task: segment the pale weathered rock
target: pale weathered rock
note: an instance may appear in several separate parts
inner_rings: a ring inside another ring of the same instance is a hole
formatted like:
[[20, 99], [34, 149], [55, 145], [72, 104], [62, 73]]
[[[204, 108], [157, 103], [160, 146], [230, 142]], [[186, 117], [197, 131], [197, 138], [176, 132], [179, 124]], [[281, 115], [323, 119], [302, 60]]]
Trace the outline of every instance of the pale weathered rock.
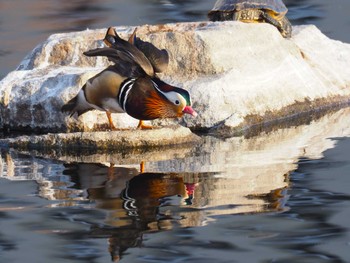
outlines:
[[[166, 48], [170, 54], [170, 63], [168, 69], [161, 76], [164, 80], [191, 91], [194, 109], [200, 114], [196, 119], [186, 115], [180, 122], [191, 129], [204, 130], [209, 129], [229, 133], [240, 130], [260, 122], [269, 121], [293, 115], [327, 105], [348, 101], [350, 94], [350, 45], [329, 39], [313, 26], [301, 26], [293, 28], [293, 37], [285, 40], [274, 27], [268, 24], [248, 24], [230, 21], [224, 22], [181, 23], [152, 26], [145, 25], [138, 28], [138, 36], [146, 41], [150, 41], [160, 48]], [[88, 112], [77, 119], [71, 118], [60, 112], [60, 107], [77, 93], [86, 80], [106, 67], [108, 61], [103, 58], [85, 58], [81, 52], [101, 45], [105, 29], [72, 33], [52, 35], [47, 41], [36, 48], [21, 64], [16, 71], [12, 72], [0, 82], [1, 128], [56, 131], [75, 130], [88, 131], [103, 126], [107, 127], [107, 118], [103, 112]], [[124, 114], [114, 114], [113, 118], [116, 125], [122, 128], [136, 126], [138, 121]], [[125, 40], [134, 28], [130, 27], [116, 27], [117, 30]], [[154, 124], [168, 124], [172, 121], [153, 121]]]
[[[207, 51], [211, 54], [212, 59], [217, 58], [224, 72], [218, 77], [202, 78], [184, 86], [190, 90], [195, 102], [194, 107], [200, 114], [198, 119], [186, 119], [186, 124], [190, 127], [223, 129], [227, 131], [235, 131], [257, 123], [269, 121], [290, 115], [296, 114], [323, 106], [349, 99], [350, 91], [350, 70], [348, 66], [350, 62], [350, 45], [331, 40], [326, 37], [314, 26], [300, 27], [295, 28], [293, 38], [289, 40], [282, 39], [276, 31], [268, 31], [269, 27], [265, 25], [258, 25], [267, 28], [262, 33], [255, 25], [239, 24], [246, 29], [235, 37], [229, 37], [238, 33], [235, 25], [227, 24], [225, 30], [216, 31], [216, 40], [209, 40], [211, 34], [209, 30], [201, 31], [202, 38], [207, 43], [211, 43]], [[337, 63], [336, 70], [326, 70], [327, 60], [329, 67]], [[304, 39], [303, 43], [300, 39]]]
[[201, 139], [198, 136], [194, 134], [187, 128], [180, 126], [174, 127], [165, 127], [160, 129], [140, 130], [136, 130], [104, 132], [88, 132], [60, 133], [50, 133], [43, 135], [21, 136], [10, 138], [0, 139], [0, 146], [5, 147], [12, 147], [20, 149], [75, 149], [82, 149], [86, 148], [104, 150], [123, 150], [131, 148], [147, 148], [178, 144], [189, 144], [197, 142]]

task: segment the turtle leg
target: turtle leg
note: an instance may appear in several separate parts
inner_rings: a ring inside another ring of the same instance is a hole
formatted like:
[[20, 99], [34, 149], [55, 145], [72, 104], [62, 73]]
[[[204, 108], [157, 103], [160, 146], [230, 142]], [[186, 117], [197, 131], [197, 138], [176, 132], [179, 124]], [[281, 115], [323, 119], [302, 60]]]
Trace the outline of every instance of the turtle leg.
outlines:
[[281, 21], [280, 22], [282, 30], [280, 30], [281, 33], [283, 37], [288, 38], [290, 38], [292, 34], [292, 26], [288, 18], [287, 17], [283, 17]]
[[261, 16], [266, 22], [271, 24], [273, 25], [279, 30], [283, 37], [288, 38], [290, 38], [292, 29], [291, 24], [287, 18], [285, 17], [282, 18], [281, 21], [279, 21], [272, 17], [272, 16], [265, 12], [261, 11]]
[[281, 32], [281, 26], [279, 22], [274, 18], [265, 12], [261, 11], [261, 17], [267, 22], [273, 25], [279, 29]]

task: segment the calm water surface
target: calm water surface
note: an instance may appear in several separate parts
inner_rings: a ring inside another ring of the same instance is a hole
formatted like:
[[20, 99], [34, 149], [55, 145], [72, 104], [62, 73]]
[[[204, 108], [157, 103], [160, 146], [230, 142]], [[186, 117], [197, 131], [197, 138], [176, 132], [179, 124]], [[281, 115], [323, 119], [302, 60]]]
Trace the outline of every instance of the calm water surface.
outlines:
[[[36, 45], [45, 40], [52, 34], [62, 32], [78, 31], [88, 29], [105, 28], [109, 26], [170, 23], [207, 20], [206, 14], [213, 6], [216, 0], [117, 0], [93, 0], [89, 1], [81, 0], [0, 0], [0, 79], [4, 77], [7, 73], [15, 69], [19, 63]], [[314, 24], [324, 33], [334, 39], [350, 43], [350, 0], [283, 0], [289, 9], [288, 17], [294, 25], [305, 24]]]
[[1, 262], [224, 262], [350, 262], [350, 232], [350, 176], [350, 141], [349, 108], [323, 116], [306, 124], [271, 131], [257, 136], [228, 138], [224, 140], [207, 137], [200, 144], [156, 151], [135, 151], [131, 152], [63, 154], [59, 152], [17, 152], [13, 150], [2, 150], [0, 186], [0, 246]]
[[[1, 148], [0, 169], [0, 262], [146, 262], [343, 262], [350, 262], [350, 154], [350, 109], [344, 109], [318, 118], [311, 118], [301, 125], [286, 127], [252, 136], [219, 139], [205, 136], [202, 144], [156, 151], [141, 151], [106, 153], [19, 152]], [[132, 25], [205, 20], [207, 11], [215, 1], [107, 1], [84, 1], [0, 0], [0, 79], [12, 70], [28, 52], [52, 33], [107, 27], [111, 25]], [[350, 43], [350, 19], [348, 15], [350, 4], [348, 0], [285, 1], [289, 9], [288, 15], [293, 24], [315, 24], [330, 37]]]

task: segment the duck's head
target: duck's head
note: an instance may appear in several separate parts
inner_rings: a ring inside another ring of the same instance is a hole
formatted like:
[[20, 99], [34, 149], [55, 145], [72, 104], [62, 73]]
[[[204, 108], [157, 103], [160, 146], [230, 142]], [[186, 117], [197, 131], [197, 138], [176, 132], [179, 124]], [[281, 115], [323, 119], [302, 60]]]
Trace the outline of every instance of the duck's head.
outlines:
[[174, 91], [164, 92], [164, 95], [167, 99], [172, 105], [177, 113], [177, 117], [181, 117], [185, 114], [189, 114], [196, 118], [197, 114], [193, 109], [191, 105], [191, 101], [190, 94], [186, 90], [178, 88], [175, 88]]
[[[163, 102], [167, 106], [162, 108], [168, 108], [168, 114], [167, 112], [168, 117], [181, 117], [185, 114], [189, 114], [196, 118], [197, 115], [196, 111], [192, 108], [192, 104], [190, 94], [187, 90], [180, 88], [172, 86], [164, 82], [157, 78], [153, 78], [152, 81], [155, 89], [158, 94]], [[150, 103], [156, 104], [154, 101]], [[152, 107], [152, 105], [149, 106]]]

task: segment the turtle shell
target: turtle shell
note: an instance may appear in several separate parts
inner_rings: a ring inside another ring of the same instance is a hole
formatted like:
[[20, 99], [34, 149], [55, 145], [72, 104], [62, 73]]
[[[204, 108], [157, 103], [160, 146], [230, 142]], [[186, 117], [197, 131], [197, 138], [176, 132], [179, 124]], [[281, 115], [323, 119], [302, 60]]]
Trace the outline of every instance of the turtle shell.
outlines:
[[259, 9], [270, 10], [282, 17], [286, 14], [288, 10], [287, 8], [282, 1], [283, 0], [217, 0], [211, 12], [232, 12], [247, 9]]

